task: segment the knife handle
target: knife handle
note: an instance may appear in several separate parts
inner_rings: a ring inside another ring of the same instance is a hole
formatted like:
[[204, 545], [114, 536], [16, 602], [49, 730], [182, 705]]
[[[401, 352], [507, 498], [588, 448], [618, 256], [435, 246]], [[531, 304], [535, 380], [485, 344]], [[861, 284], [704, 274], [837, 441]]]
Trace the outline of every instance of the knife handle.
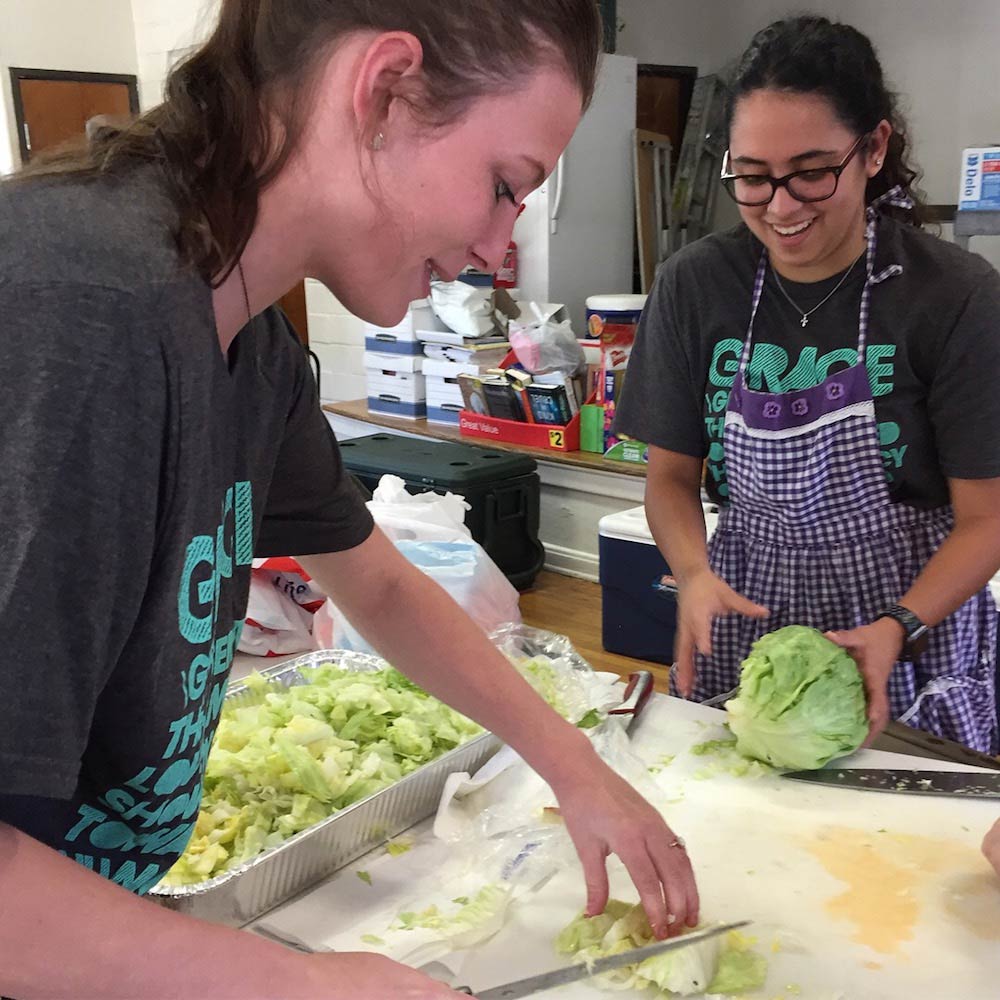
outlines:
[[641, 670], [630, 674], [622, 703], [609, 711], [609, 715], [627, 715], [631, 716], [626, 728], [631, 728], [647, 703], [653, 692], [654, 684], [652, 675], [649, 671]]

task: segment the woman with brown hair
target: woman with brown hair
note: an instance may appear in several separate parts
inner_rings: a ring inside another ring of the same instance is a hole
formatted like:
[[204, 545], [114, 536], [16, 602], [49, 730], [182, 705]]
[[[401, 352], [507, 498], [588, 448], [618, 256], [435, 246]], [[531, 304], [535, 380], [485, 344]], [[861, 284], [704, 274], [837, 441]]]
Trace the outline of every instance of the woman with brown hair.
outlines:
[[607, 898], [606, 856], [615, 852], [626, 865], [660, 936], [697, 921], [698, 897], [684, 847], [655, 810], [599, 760], [586, 737], [551, 711], [440, 589], [402, 559], [377, 529], [346, 476], [295, 335], [271, 304], [304, 277], [320, 279], [356, 316], [390, 326], [427, 290], [432, 272], [452, 279], [468, 262], [492, 272], [502, 259], [521, 200], [552, 170], [593, 93], [601, 27], [592, 0], [469, 0], [460, 4], [417, 0], [223, 0], [219, 22], [210, 40], [170, 74], [164, 102], [123, 131], [101, 130], [87, 149], [54, 157], [0, 187], [0, 385], [0, 496], [4, 664], [0, 705], [0, 991], [20, 997], [444, 997], [451, 990], [374, 955], [301, 955], [222, 927], [203, 925], [139, 899], [183, 851], [197, 814], [203, 770], [243, 617], [252, 555], [294, 554], [381, 652], [414, 680], [511, 743], [551, 784], [584, 866], [590, 913], [600, 912]]

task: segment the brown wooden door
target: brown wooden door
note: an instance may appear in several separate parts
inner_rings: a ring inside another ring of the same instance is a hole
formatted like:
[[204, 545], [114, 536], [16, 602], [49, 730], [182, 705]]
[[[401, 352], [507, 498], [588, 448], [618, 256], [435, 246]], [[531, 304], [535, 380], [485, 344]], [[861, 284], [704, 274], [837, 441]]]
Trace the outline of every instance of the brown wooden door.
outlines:
[[696, 71], [693, 67], [674, 67], [641, 65], [637, 83], [637, 128], [669, 137], [672, 148], [672, 167], [676, 165], [680, 153]]
[[77, 79], [71, 74], [53, 72], [50, 78], [42, 78], [41, 71], [14, 71], [12, 73], [20, 138], [22, 161], [27, 162], [33, 154], [49, 149], [84, 135], [87, 121], [98, 115], [124, 120], [137, 110], [135, 82], [129, 78], [118, 80], [87, 79], [83, 73]]

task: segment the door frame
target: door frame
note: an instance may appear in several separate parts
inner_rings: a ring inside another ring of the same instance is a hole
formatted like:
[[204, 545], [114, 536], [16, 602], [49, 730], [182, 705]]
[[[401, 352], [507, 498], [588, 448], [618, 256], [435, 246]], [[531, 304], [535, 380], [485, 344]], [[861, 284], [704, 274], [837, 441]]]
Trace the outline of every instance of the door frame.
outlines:
[[140, 110], [138, 88], [138, 79], [136, 75], [36, 69], [19, 67], [10, 67], [10, 76], [16, 128], [22, 164], [28, 164], [30, 153], [25, 138], [24, 127], [25, 123], [23, 103], [20, 91], [20, 81], [28, 80], [71, 81], [89, 83], [108, 83], [124, 85], [128, 87], [130, 111], [134, 114], [138, 114]]

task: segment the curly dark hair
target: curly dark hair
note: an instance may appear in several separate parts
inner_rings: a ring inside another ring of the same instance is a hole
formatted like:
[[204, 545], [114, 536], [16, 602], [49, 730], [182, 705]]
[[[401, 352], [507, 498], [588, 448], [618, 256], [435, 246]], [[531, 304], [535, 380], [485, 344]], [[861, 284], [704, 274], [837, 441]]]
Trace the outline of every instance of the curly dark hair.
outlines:
[[[443, 125], [457, 119], [476, 98], [504, 90], [539, 66], [549, 64], [564, 68], [579, 88], [585, 108], [592, 98], [603, 37], [602, 21], [595, 0], [468, 0], [459, 3], [421, 0], [222, 0], [218, 23], [208, 41], [172, 70], [166, 81], [165, 100], [122, 130], [100, 130], [86, 146], [68, 147], [41, 158], [13, 177], [14, 181], [39, 176], [99, 176], [149, 162], [163, 166], [180, 217], [176, 237], [181, 257], [215, 287], [222, 283], [236, 265], [255, 227], [261, 192], [275, 179], [300, 142], [310, 102], [311, 88], [322, 58], [339, 40], [356, 31], [401, 31], [413, 34], [423, 47], [423, 72], [418, 83], [398, 93], [428, 125]], [[372, 138], [364, 134], [357, 139], [361, 148]], [[268, 124], [276, 117], [279, 135]]]
[[877, 53], [869, 38], [853, 27], [820, 16], [802, 15], [776, 21], [757, 33], [737, 63], [730, 80], [727, 113], [727, 132], [740, 99], [755, 90], [768, 89], [822, 96], [828, 100], [842, 123], [860, 136], [871, 131], [884, 119], [893, 126], [883, 169], [867, 183], [866, 200], [867, 204], [897, 185], [908, 191], [916, 206], [913, 212], [887, 207], [886, 211], [920, 227], [924, 216], [923, 195], [915, 186], [920, 174], [908, 157], [908, 129], [896, 94], [888, 88]]

